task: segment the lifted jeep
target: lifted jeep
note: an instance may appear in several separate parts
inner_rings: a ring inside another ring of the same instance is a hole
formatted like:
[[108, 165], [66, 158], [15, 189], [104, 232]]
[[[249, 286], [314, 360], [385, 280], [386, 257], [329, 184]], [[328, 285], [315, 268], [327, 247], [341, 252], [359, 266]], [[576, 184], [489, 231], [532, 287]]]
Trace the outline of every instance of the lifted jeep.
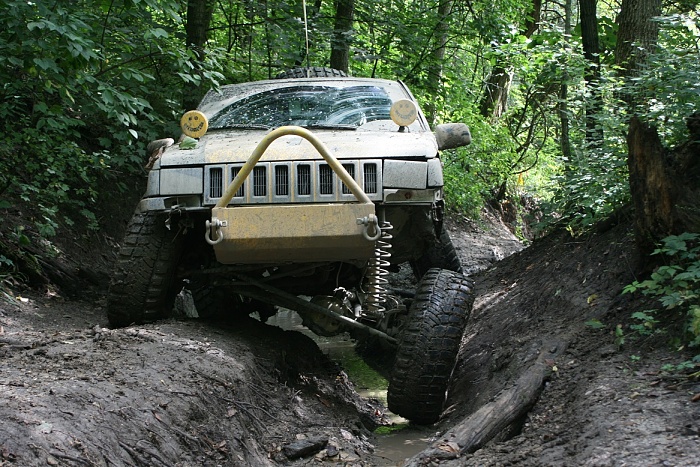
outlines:
[[[442, 224], [444, 207], [442, 166], [437, 151], [469, 144], [470, 132], [465, 124], [439, 124], [433, 134], [408, 87], [397, 81], [346, 77], [334, 70], [313, 68], [294, 71], [279, 79], [232, 85], [207, 93], [197, 110], [185, 113], [180, 123], [184, 134], [179, 144], [164, 139], [154, 143], [147, 189], [128, 226], [108, 294], [107, 311], [111, 326], [123, 326], [168, 315], [178, 292], [189, 291], [200, 316], [258, 311], [264, 320], [279, 306], [297, 311], [309, 329], [324, 336], [350, 331], [354, 336], [381, 339], [397, 352], [388, 390], [389, 409], [417, 423], [433, 423], [440, 417], [467, 318], [473, 302], [471, 282], [462, 275], [458, 257]], [[410, 264], [419, 281], [414, 295], [392, 291], [386, 277], [404, 263]]]

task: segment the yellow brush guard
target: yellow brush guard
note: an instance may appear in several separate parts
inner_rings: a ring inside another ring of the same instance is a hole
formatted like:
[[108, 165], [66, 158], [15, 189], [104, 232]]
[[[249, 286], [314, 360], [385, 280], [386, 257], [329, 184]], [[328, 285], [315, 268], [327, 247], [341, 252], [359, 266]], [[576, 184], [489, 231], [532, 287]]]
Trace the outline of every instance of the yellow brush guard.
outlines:
[[[217, 259], [222, 264], [335, 261], [366, 260], [374, 256], [375, 241], [381, 233], [378, 228], [374, 205], [362, 189], [320, 140], [309, 131], [301, 127], [285, 126], [272, 131], [263, 138], [213, 209], [211, 221], [207, 221], [206, 239], [214, 248]], [[234, 195], [242, 185], [266, 150], [275, 139], [288, 135], [300, 136], [311, 143], [356, 198], [358, 203], [278, 205], [255, 205], [227, 207]]]

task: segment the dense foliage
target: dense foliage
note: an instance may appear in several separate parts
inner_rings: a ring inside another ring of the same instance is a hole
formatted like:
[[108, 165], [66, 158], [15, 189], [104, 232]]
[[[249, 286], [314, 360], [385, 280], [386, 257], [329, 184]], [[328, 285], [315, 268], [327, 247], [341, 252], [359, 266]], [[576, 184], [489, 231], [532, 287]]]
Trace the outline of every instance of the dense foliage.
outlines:
[[661, 304], [666, 310], [680, 309], [687, 312], [689, 319], [688, 331], [694, 345], [700, 345], [700, 242], [700, 233], [685, 233], [677, 236], [670, 236], [663, 239], [661, 245], [653, 254], [666, 256], [665, 263], [655, 271], [648, 280], [633, 283], [625, 289], [628, 293], [643, 289], [645, 294], [658, 297]]
[[678, 347], [688, 345], [696, 348], [700, 346], [700, 234], [696, 233], [684, 233], [664, 238], [659, 246], [652, 254], [662, 256], [663, 264], [654, 271], [648, 279], [641, 281], [635, 281], [624, 288], [624, 293], [632, 293], [638, 291], [657, 299], [663, 310], [650, 310], [632, 315], [643, 324], [635, 325], [640, 333], [649, 333], [656, 328], [657, 323], [664, 323], [674, 320], [674, 315], [680, 315], [683, 330], [674, 338]]
[[[33, 2], [25, 0], [0, 0], [0, 79], [0, 114], [5, 120], [0, 141], [0, 213], [9, 211], [19, 199], [29, 204], [26, 213], [41, 236], [51, 237], [60, 225], [81, 221], [96, 229], [99, 220], [91, 207], [107, 185], [119, 185], [125, 174], [143, 174], [145, 144], [156, 137], [177, 136], [175, 126], [185, 98], [217, 84], [272, 77], [279, 72], [300, 65], [328, 66], [332, 46], [340, 39], [348, 46], [350, 75], [401, 78], [411, 86], [432, 122], [464, 121], [470, 125], [475, 140], [471, 146], [444, 154], [447, 194], [451, 208], [474, 214], [488, 201], [494, 205], [533, 200], [541, 207], [544, 227], [559, 223], [577, 232], [628, 202], [625, 132], [630, 114], [637, 114], [658, 125], [664, 140], [670, 145], [684, 140], [683, 118], [696, 109], [700, 99], [698, 6], [695, 1], [665, 6], [657, 45], [635, 75], [622, 75], [615, 60], [618, 4], [598, 2], [596, 82], [585, 80], [592, 64], [585, 59], [578, 4], [508, 0], [461, 2], [446, 0], [352, 0], [353, 14], [350, 30], [337, 30], [335, 3], [289, 0], [205, 2], [193, 0], [118, 0]], [[187, 45], [187, 15], [194, 6], [212, 8], [206, 29], [205, 53], [194, 53]], [[641, 96], [633, 107], [626, 106], [622, 94]], [[7, 256], [0, 256], [0, 268], [12, 262]], [[14, 242], [24, 234], [15, 231]]]
[[71, 223], [78, 220], [96, 227], [96, 218], [90, 207], [99, 193], [102, 181], [119, 184], [118, 172], [136, 173], [142, 169], [145, 144], [156, 136], [174, 132], [173, 124], [179, 111], [179, 98], [185, 89], [184, 84], [196, 78], [188, 74], [191, 64], [179, 32], [183, 21], [177, 10], [177, 2], [150, 1], [102, 2], [36, 2], [4, 0], [0, 3], [0, 20], [4, 26], [0, 32], [0, 79], [3, 83], [0, 102], [0, 114], [6, 122], [0, 142], [0, 207], [9, 208], [10, 199], [20, 199], [30, 204], [41, 236], [53, 235], [59, 222]]

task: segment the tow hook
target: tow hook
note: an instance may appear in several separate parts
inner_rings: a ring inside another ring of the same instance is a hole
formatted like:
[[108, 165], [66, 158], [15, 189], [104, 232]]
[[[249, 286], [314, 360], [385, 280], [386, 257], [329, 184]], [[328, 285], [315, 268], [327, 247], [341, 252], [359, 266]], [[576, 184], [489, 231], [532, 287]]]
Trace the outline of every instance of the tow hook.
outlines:
[[[367, 240], [372, 241], [376, 241], [381, 237], [382, 233], [378, 226], [378, 220], [377, 216], [373, 214], [369, 214], [369, 215], [362, 218], [356, 218], [356, 225], [364, 225], [363, 235]], [[373, 231], [370, 234], [370, 228]]]
[[[215, 245], [219, 243], [223, 240], [223, 234], [221, 228], [227, 225], [227, 221], [222, 221], [214, 217], [211, 221], [206, 220], [206, 224], [205, 239], [207, 243], [211, 245]], [[212, 237], [212, 233], [214, 234]]]

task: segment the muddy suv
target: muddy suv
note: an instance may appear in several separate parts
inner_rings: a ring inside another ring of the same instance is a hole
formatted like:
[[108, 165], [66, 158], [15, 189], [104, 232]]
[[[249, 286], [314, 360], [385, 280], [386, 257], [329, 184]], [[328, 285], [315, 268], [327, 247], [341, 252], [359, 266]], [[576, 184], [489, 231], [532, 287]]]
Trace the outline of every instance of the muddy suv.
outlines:
[[[325, 336], [348, 332], [359, 339], [382, 341], [395, 356], [388, 394], [389, 409], [415, 422], [432, 423], [440, 417], [464, 328], [473, 301], [470, 281], [462, 275], [458, 258], [443, 225], [443, 171], [437, 151], [470, 143], [469, 129], [463, 124], [438, 125], [433, 134], [409, 89], [399, 81], [347, 77], [333, 70], [318, 68], [294, 71], [279, 79], [225, 86], [206, 95], [197, 110], [185, 113], [181, 121], [183, 136], [178, 144], [165, 139], [153, 143], [147, 189], [127, 228], [108, 295], [107, 315], [112, 326], [124, 326], [168, 315], [178, 294], [191, 296], [200, 317], [257, 312], [264, 320], [281, 307], [298, 311], [308, 329]], [[388, 275], [408, 264], [418, 280], [415, 292], [391, 287]]]

